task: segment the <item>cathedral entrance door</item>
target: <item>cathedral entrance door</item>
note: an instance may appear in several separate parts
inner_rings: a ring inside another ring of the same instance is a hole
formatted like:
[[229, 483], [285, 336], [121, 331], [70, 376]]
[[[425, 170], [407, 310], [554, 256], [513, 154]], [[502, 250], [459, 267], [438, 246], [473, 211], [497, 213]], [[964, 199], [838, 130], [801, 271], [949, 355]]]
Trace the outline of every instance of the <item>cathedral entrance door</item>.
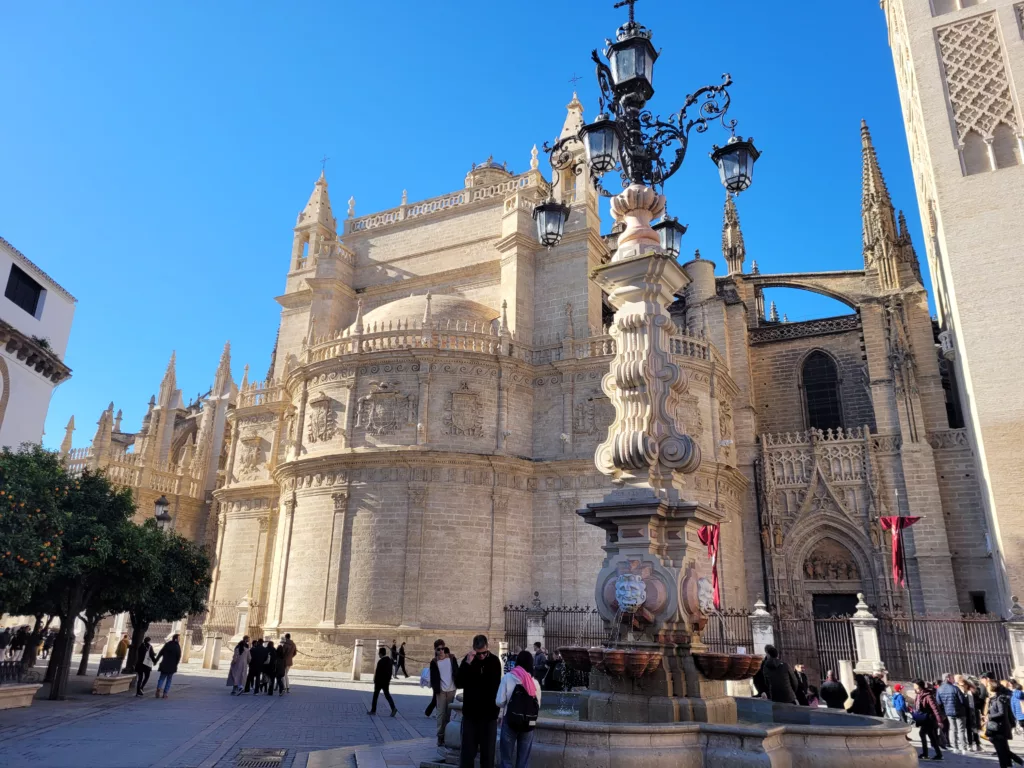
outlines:
[[813, 615], [815, 619], [825, 619], [840, 616], [849, 616], [856, 612], [857, 595], [848, 593], [827, 593], [825, 594], [812, 594], [812, 601]]

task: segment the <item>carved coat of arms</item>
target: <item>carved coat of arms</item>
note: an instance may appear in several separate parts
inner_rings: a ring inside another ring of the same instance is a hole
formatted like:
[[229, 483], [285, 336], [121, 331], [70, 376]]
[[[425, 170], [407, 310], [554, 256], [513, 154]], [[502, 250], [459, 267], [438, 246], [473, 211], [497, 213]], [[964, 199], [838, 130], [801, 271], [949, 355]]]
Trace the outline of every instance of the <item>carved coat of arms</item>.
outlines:
[[250, 477], [258, 474], [260, 466], [263, 462], [263, 439], [258, 433], [250, 433], [243, 436], [240, 441], [239, 468], [239, 476]]
[[308, 402], [310, 413], [309, 419], [308, 438], [311, 443], [330, 441], [334, 436], [336, 429], [336, 417], [333, 407], [333, 401], [327, 394], [322, 393]]
[[483, 435], [482, 420], [482, 406], [479, 400], [479, 395], [470, 391], [468, 383], [462, 382], [459, 390], [450, 393], [444, 417], [445, 435], [480, 437]]
[[413, 424], [416, 416], [418, 398], [413, 395], [405, 395], [398, 391], [399, 381], [388, 382], [370, 381], [371, 392], [358, 400], [358, 405], [356, 426], [364, 427], [367, 433], [378, 436], [393, 435], [403, 426]]

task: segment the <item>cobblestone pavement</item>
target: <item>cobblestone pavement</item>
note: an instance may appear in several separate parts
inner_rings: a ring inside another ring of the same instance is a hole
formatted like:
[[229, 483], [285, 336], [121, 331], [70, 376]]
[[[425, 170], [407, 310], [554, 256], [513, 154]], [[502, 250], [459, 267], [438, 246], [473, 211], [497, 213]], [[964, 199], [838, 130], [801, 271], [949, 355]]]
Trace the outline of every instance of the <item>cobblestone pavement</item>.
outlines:
[[[46, 685], [30, 708], [0, 711], [0, 763], [48, 768], [234, 768], [240, 748], [288, 749], [282, 768], [305, 768], [309, 752], [359, 746], [340, 765], [353, 765], [358, 751], [365, 765], [388, 766], [383, 756], [391, 754], [394, 766], [411, 766], [409, 755], [423, 750], [429, 755], [435, 731], [434, 720], [423, 715], [429, 696], [416, 683], [403, 680], [391, 688], [400, 712], [398, 718], [368, 716], [372, 686], [367, 682], [352, 683], [339, 673], [291, 673], [291, 693], [285, 696], [231, 696], [225, 684], [226, 670], [207, 672], [194, 665], [182, 665], [167, 700], [154, 698], [156, 677], [151, 678], [145, 698], [136, 698], [133, 693], [102, 697], [90, 695], [92, 677], [71, 677], [68, 700], [60, 702], [45, 701]], [[382, 752], [375, 749], [393, 745]]]

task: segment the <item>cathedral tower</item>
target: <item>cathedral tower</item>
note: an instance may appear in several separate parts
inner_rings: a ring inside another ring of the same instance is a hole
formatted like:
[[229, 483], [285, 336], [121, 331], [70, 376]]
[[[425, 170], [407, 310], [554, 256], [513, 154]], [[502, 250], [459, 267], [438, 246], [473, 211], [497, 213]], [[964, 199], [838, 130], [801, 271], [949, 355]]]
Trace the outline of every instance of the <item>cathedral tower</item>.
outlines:
[[985, 506], [994, 540], [982, 545], [1000, 566], [1001, 601], [990, 600], [987, 609], [1006, 611], [1010, 595], [1024, 589], [1024, 479], [1018, 467], [1024, 450], [1024, 400], [1014, 395], [1024, 374], [1024, 350], [1016, 341], [1017, 330], [1024, 324], [1024, 305], [1018, 299], [1024, 288], [1024, 274], [1019, 265], [1024, 226], [1017, 210], [1024, 199], [1024, 176], [1019, 84], [1024, 81], [1024, 51], [1021, 4], [1012, 0], [992, 0], [979, 4], [956, 0], [883, 0], [914, 173], [945, 357], [953, 360], [957, 386], [962, 393], [975, 465], [971, 473], [981, 478]]

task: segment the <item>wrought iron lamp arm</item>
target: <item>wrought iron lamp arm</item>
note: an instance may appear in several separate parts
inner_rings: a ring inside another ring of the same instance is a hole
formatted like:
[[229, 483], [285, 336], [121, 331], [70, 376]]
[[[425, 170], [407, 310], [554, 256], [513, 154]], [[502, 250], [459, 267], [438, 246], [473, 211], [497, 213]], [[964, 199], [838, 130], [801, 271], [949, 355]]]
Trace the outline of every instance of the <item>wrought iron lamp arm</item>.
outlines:
[[600, 112], [605, 112], [606, 106], [611, 104], [614, 111], [616, 102], [614, 91], [612, 84], [612, 74], [610, 68], [601, 59], [598, 52], [595, 48], [592, 52], [592, 58], [596, 65], [596, 75], [600, 91], [599, 102]]

